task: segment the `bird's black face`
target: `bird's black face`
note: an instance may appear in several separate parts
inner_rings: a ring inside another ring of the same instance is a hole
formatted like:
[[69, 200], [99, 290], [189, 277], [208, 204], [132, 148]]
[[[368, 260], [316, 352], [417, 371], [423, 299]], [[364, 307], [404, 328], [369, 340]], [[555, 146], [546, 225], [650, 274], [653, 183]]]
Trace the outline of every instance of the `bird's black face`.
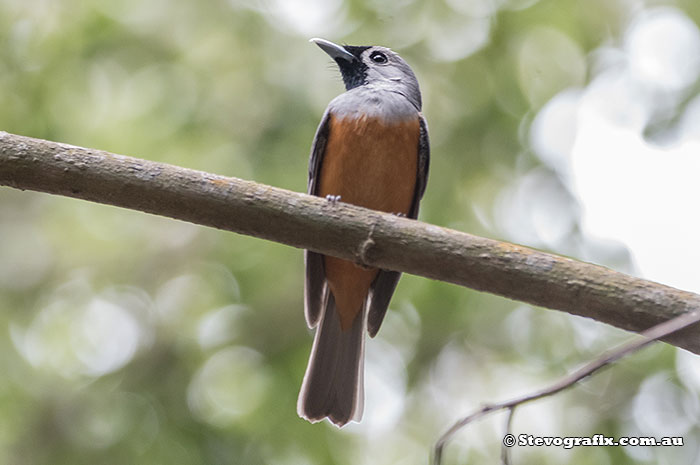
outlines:
[[366, 83], [368, 67], [362, 60], [362, 53], [372, 47], [366, 46], [351, 46], [347, 45], [342, 47], [355, 58], [349, 60], [344, 56], [334, 58], [339, 67], [346, 89], [347, 90], [360, 86]]

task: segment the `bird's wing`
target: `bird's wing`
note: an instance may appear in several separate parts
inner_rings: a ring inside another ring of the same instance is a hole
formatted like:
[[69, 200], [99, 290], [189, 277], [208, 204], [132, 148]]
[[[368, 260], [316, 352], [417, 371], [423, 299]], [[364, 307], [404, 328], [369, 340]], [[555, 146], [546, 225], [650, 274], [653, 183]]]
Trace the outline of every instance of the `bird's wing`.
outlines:
[[[304, 288], [305, 304], [305, 317], [308, 325], [311, 329], [318, 324], [324, 304], [324, 294], [326, 290], [323, 256], [315, 252], [305, 250], [304, 255], [306, 272]], [[309, 163], [308, 186], [307, 194], [316, 195], [319, 174], [328, 138], [330, 114], [327, 109], [317, 129], [312, 146]]]

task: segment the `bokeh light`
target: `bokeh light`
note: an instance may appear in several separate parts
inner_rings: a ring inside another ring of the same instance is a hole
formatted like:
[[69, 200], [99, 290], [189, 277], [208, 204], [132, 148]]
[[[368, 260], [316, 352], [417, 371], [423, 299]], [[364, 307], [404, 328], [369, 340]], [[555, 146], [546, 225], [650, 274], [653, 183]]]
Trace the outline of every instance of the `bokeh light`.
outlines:
[[[698, 81], [700, 70], [697, 64], [700, 53], [700, 30], [680, 10], [660, 8], [639, 13], [631, 22], [625, 37], [625, 48], [617, 50], [603, 48], [598, 55], [602, 63], [597, 66], [597, 74], [585, 90], [568, 90], [558, 95], [545, 105], [532, 127], [533, 146], [544, 162], [566, 175], [565, 179], [582, 207], [582, 226], [587, 234], [616, 240], [628, 247], [642, 276], [688, 290], [700, 291], [700, 280], [693, 270], [696, 259], [700, 258], [694, 251], [694, 239], [700, 232], [700, 224], [690, 212], [700, 193], [694, 180], [700, 168], [697, 144], [684, 134], [684, 127], [698, 127], [700, 121], [688, 122], [693, 106], [684, 111], [683, 102], [688, 94], [687, 87]], [[670, 105], [685, 118], [672, 142], [659, 146], [645, 137], [645, 129], [659, 112], [668, 111]]]

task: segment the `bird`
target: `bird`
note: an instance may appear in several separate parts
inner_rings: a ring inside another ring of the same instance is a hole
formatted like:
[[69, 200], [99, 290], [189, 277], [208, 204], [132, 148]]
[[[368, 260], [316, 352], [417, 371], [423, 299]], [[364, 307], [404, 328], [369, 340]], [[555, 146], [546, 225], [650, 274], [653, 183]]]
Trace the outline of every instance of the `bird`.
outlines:
[[[425, 190], [428, 176], [430, 149], [427, 123], [422, 113], [422, 100], [418, 80], [409, 65], [396, 53], [386, 47], [339, 45], [324, 39], [310, 39], [338, 64], [346, 91], [330, 102], [316, 131], [311, 150], [308, 177], [308, 194], [327, 198], [332, 203], [339, 201], [415, 219]], [[339, 428], [352, 421], [361, 422], [364, 405], [364, 361], [365, 329], [372, 338], [378, 333], [401, 272], [364, 267], [349, 261], [305, 250], [304, 313], [308, 327], [316, 330], [309, 360], [297, 402], [297, 415], [313, 423], [327, 419]]]

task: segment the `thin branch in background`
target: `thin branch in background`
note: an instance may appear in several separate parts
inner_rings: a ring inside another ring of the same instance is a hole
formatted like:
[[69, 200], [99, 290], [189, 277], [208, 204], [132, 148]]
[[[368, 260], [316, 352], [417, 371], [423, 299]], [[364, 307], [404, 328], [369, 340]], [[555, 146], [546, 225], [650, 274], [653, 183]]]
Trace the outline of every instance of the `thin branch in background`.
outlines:
[[[502, 441], [501, 448], [501, 460], [503, 465], [511, 465], [511, 453], [512, 447], [508, 447], [504, 441]], [[505, 436], [512, 434], [512, 423], [514, 416], [515, 410], [517, 406], [513, 406], [508, 409], [505, 432]]]
[[[623, 357], [639, 350], [657, 340], [696, 323], [700, 322], [700, 311], [693, 310], [650, 328], [640, 333], [641, 337], [636, 338], [604, 353], [600, 356], [572, 373], [564, 377], [549, 387], [505, 402], [487, 405], [453, 424], [439, 439], [434, 448], [433, 465], [441, 465], [444, 448], [457, 432], [469, 424], [489, 414], [506, 409], [510, 411], [506, 426], [507, 434], [510, 434], [511, 423], [515, 408], [526, 403], [556, 394], [573, 386], [580, 381]], [[510, 453], [502, 452], [501, 459], [506, 465], [510, 464]], [[505, 443], [505, 434], [503, 447], [509, 447]]]

